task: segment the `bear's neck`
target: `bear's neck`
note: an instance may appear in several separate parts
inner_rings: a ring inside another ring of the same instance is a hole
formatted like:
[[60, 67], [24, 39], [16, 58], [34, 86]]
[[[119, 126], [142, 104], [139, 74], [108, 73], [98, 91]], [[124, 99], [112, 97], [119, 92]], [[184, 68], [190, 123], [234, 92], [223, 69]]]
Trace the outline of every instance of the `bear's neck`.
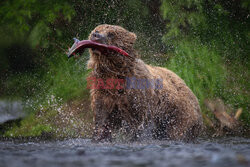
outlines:
[[[107, 79], [108, 78], [118, 78], [116, 79], [123, 78], [133, 76], [134, 74], [135, 59], [131, 59], [127, 57], [121, 57], [122, 56], [120, 55], [108, 55], [110, 56], [102, 55], [93, 55], [94, 61], [93, 71], [92, 75], [97, 78]], [[114, 57], [116, 56], [120, 56], [120, 57]]]

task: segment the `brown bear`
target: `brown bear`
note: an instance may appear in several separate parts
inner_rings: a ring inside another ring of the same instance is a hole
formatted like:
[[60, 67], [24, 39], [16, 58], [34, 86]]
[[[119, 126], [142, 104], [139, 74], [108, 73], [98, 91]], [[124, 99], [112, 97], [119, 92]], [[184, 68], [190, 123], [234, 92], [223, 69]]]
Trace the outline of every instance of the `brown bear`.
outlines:
[[[91, 99], [91, 107], [94, 113], [95, 130], [93, 139], [98, 141], [103, 140], [111, 140], [114, 133], [121, 130], [135, 139], [143, 135], [146, 130], [148, 134], [157, 139], [163, 139], [189, 141], [197, 137], [202, 127], [203, 123], [198, 100], [182, 79], [173, 72], [167, 69], [148, 65], [143, 62], [139, 57], [133, 46], [137, 38], [135, 34], [119, 26], [103, 24], [96, 27], [90, 34], [89, 39], [103, 44], [117, 46], [125, 51], [130, 55], [127, 57], [115, 52], [104, 53], [95, 49], [89, 49], [90, 54], [90, 58], [88, 62], [88, 68], [92, 70], [89, 77], [103, 80], [118, 79], [125, 81], [121, 88], [117, 89], [90, 89]], [[134, 86], [140, 81], [146, 81], [142, 87]], [[149, 80], [157, 83], [154, 88]], [[151, 87], [144, 86], [150, 83]], [[133, 85], [131, 85], [133, 79]]]

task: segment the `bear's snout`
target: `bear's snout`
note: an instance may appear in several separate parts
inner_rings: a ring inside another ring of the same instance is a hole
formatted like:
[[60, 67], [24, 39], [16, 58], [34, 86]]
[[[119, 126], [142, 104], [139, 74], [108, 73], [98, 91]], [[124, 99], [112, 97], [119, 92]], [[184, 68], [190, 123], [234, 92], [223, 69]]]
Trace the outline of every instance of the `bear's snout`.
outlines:
[[107, 39], [105, 35], [99, 33], [99, 32], [95, 32], [91, 34], [90, 40], [104, 44], [106, 44], [106, 41]]

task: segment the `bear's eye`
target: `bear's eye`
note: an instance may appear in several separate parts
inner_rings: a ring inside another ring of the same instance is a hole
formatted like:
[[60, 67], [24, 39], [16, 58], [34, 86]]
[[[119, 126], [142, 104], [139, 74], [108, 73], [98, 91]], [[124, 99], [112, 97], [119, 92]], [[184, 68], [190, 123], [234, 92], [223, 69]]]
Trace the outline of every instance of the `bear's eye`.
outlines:
[[109, 32], [108, 31], [107, 37], [111, 39], [113, 39], [115, 35], [113, 34], [115, 33]]

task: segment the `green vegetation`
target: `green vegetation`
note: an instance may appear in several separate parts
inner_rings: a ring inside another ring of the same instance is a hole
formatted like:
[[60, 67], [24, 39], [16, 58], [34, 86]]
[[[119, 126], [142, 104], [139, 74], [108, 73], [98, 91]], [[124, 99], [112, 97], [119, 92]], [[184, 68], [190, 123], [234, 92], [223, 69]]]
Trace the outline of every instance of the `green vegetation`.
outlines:
[[[90, 31], [96, 26], [104, 23], [120, 25], [136, 33], [138, 37], [137, 48], [146, 62], [153, 64], [159, 64], [176, 72], [188, 85], [198, 97], [204, 114], [211, 116], [204, 105], [204, 99], [220, 98], [235, 111], [239, 108], [243, 108], [243, 112], [240, 118], [246, 126], [250, 126], [249, 102], [250, 97], [249, 70], [249, 44], [250, 34], [249, 29], [250, 25], [249, 18], [250, 4], [247, 0], [237, 1], [217, 1], [191, 0], [187, 1], [159, 0], [149, 0], [145, 1], [139, 0], [105, 1], [101, 0], [91, 1], [72, 1], [66, 0], [40, 1], [36, 0], [26, 1], [13, 0], [0, 2], [0, 37], [0, 86], [0, 98], [22, 98], [26, 103], [27, 117], [19, 123], [15, 123], [3, 135], [8, 136], [39, 136], [45, 133], [64, 136], [76, 136], [76, 133], [81, 133], [84, 137], [84, 132], [79, 132], [77, 128], [82, 126], [77, 119], [70, 117], [72, 121], [65, 123], [54, 121], [63, 117], [62, 122], [67, 118], [60, 115], [62, 109], [70, 116], [67, 106], [71, 103], [82, 108], [83, 112], [89, 112], [88, 104], [84, 102], [88, 100], [89, 95], [86, 89], [86, 77], [88, 73], [85, 62], [89, 59], [87, 51], [79, 60], [67, 59], [65, 52], [73, 42], [72, 38], [76, 36], [81, 39], [86, 39]], [[90, 117], [78, 112], [79, 119], [83, 120]], [[85, 103], [82, 107], [78, 102]], [[162, 56], [156, 58], [153, 54]], [[57, 100], [52, 103], [53, 98]], [[62, 134], [60, 129], [64, 129]]]
[[8, 137], [31, 137], [40, 136], [43, 134], [41, 133], [51, 132], [52, 128], [48, 125], [43, 122], [43, 121], [36, 117], [32, 114], [31, 114], [23, 120], [21, 122], [19, 125], [15, 124], [7, 131], [4, 135]]
[[249, 85], [249, 78], [250, 74], [249, 69], [250, 65], [249, 58], [249, 28], [250, 24], [248, 16], [250, 8], [250, 2], [244, 0], [239, 2], [231, 1], [208, 1], [198, 0], [182, 1], [162, 0], [161, 10], [165, 19], [168, 20], [167, 27], [168, 30], [163, 39], [168, 46], [172, 46], [174, 55], [167, 64], [167, 67], [175, 71], [178, 75], [182, 77], [198, 97], [202, 106], [204, 112], [206, 111], [203, 105], [204, 100], [210, 98], [219, 98], [232, 107], [236, 111], [239, 107], [243, 108], [243, 112], [241, 119], [245, 124], [249, 126], [250, 120], [249, 106], [250, 102]]
[[[235, 114], [237, 108], [242, 107], [244, 112], [240, 118], [247, 125], [250, 119], [250, 115], [248, 111], [249, 105], [249, 94], [246, 92], [249, 73], [246, 68], [240, 67], [236, 65], [232, 65], [229, 67], [226, 66], [225, 60], [216, 49], [216, 47], [214, 47], [203, 45], [198, 41], [191, 41], [187, 42], [180, 42], [174, 53], [174, 58], [172, 58], [167, 62], [166, 67], [175, 72], [180, 76], [193, 91], [198, 98], [200, 102], [202, 109], [204, 113], [208, 114], [211, 112], [207, 112], [204, 103], [204, 99], [212, 99], [219, 98], [223, 100], [226, 104], [233, 108]], [[236, 68], [238, 72], [238, 70], [242, 70], [242, 78], [239, 78], [239, 73], [235, 73]]]

